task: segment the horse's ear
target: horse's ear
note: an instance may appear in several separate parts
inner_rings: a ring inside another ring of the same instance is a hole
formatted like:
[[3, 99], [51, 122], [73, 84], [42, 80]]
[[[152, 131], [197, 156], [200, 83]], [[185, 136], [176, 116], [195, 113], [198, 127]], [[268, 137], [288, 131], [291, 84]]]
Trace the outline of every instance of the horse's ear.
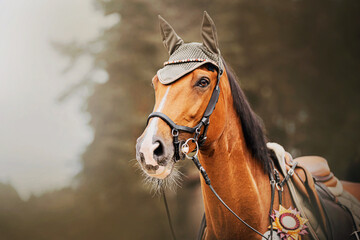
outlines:
[[216, 29], [215, 25], [213, 21], [209, 15], [205, 10], [204, 12], [202, 26], [201, 33], [203, 40], [203, 44], [212, 52], [216, 54], [220, 54]]
[[179, 46], [183, 44], [183, 40], [179, 37], [169, 23], [159, 15], [159, 19], [161, 32], [162, 37], [164, 46], [165, 46], [169, 53], [170, 56]]

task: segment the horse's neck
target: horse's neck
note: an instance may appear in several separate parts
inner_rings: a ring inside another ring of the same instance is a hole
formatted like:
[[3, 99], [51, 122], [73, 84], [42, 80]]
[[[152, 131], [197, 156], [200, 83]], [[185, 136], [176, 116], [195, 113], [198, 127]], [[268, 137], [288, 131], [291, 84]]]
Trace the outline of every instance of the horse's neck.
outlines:
[[[270, 204], [270, 195], [269, 178], [264, 172], [261, 164], [252, 157], [251, 153], [247, 149], [240, 122], [234, 111], [228, 111], [227, 121], [227, 126], [224, 131], [218, 141], [213, 143], [209, 149], [201, 152], [200, 160], [208, 174], [214, 188], [229, 207], [237, 213], [242, 218], [257, 229], [265, 231], [269, 223], [268, 213]], [[210, 190], [203, 180], [201, 182], [209, 235], [213, 235], [213, 237], [223, 239], [230, 239], [235, 237], [239, 239], [253, 236], [252, 231], [248, 229], [226, 210], [216, 198]]]

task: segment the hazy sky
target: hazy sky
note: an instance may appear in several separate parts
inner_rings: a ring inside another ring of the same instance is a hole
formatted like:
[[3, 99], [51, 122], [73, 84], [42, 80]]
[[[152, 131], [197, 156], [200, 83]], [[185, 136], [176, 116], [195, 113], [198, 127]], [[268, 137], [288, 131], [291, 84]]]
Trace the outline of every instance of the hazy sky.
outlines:
[[[38, 194], [44, 191], [62, 187], [71, 183], [73, 176], [81, 170], [80, 158], [87, 144], [91, 142], [93, 136], [92, 131], [88, 126], [89, 116], [81, 110], [89, 90], [84, 89], [62, 102], [58, 102], [58, 98], [71, 86], [79, 81], [91, 68], [93, 60], [89, 57], [82, 58], [71, 72], [61, 73], [70, 64], [68, 59], [57, 52], [51, 45], [50, 41], [56, 41], [65, 43], [74, 41], [82, 43], [90, 40], [101, 34], [101, 30], [111, 25], [117, 20], [116, 16], [104, 18], [101, 12], [95, 10], [91, 0], [0, 0], [0, 181], [10, 183], [14, 186], [22, 197], [26, 199], [31, 193]], [[106, 74], [100, 72], [93, 81], [106, 81]]]

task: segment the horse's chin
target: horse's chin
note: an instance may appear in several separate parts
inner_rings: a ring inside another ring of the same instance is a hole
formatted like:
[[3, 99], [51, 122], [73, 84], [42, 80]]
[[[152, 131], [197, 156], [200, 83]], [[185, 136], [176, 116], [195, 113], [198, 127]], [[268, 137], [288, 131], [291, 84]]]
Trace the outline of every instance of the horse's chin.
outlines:
[[181, 174], [179, 170], [175, 167], [175, 163], [172, 159], [166, 166], [160, 166], [155, 173], [153, 172], [147, 172], [146, 170], [142, 169], [144, 174], [145, 179], [144, 180], [155, 194], [160, 193], [161, 189], [169, 189], [175, 191], [177, 187], [181, 186], [180, 185], [181, 179]]

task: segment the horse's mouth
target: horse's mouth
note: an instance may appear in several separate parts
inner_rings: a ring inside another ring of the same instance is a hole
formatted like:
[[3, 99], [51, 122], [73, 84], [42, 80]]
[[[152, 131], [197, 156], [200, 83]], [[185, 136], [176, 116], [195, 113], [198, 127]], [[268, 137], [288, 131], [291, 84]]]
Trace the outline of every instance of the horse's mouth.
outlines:
[[167, 167], [167, 166], [164, 167], [160, 166], [159, 169], [161, 171], [155, 171], [155, 173], [151, 173], [147, 172], [147, 174], [151, 177], [157, 178], [160, 179], [164, 179], [170, 175], [172, 170], [172, 169]]
[[[164, 179], [171, 175], [173, 169], [175, 164], [172, 164], [168, 163], [168, 164], [164, 166], [158, 165], [158, 168], [155, 170], [145, 170], [143, 167], [143, 171], [150, 177], [160, 179]], [[171, 159], [170, 161], [172, 161]]]

